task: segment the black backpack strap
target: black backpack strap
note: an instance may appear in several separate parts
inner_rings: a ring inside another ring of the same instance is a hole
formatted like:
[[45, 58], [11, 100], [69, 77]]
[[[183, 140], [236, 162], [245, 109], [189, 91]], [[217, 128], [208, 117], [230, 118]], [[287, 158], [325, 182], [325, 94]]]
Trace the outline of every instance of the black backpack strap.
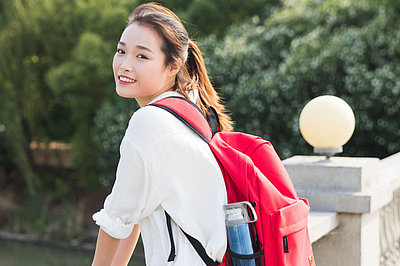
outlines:
[[175, 250], [175, 246], [174, 241], [171, 224], [171, 219], [170, 215], [166, 212], [165, 213], [166, 217], [166, 221], [169, 235], [170, 240], [170, 244], [171, 248], [169, 257], [168, 258], [168, 262], [174, 261], [175, 257], [176, 257]]
[[185, 232], [181, 229], [182, 231], [188, 239], [191, 244], [207, 266], [216, 266], [221, 264], [211, 259], [207, 254], [204, 248], [200, 242], [196, 239], [192, 237]]
[[[196, 251], [203, 261], [207, 266], [215, 266], [220, 265], [220, 263], [213, 260], [208, 256], [204, 248], [200, 242], [185, 232], [180, 228], [181, 230], [187, 238]], [[171, 247], [170, 256], [169, 254], [168, 262], [174, 261], [174, 260], [176, 256], [175, 251], [175, 247], [172, 230], [171, 223], [171, 218], [169, 214], [165, 211], [166, 218], [168, 231], [170, 239]]]

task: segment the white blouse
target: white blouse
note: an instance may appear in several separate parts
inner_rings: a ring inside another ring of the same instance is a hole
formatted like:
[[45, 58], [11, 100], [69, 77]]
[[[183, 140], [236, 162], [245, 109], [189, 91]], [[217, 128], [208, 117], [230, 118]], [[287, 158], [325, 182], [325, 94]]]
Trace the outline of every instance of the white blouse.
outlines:
[[[222, 175], [217, 162], [207, 144], [180, 121], [168, 112], [157, 107], [145, 106], [134, 113], [130, 121], [120, 147], [120, 159], [116, 174], [116, 179], [111, 194], [106, 198], [103, 209], [93, 215], [93, 218], [102, 229], [112, 237], [120, 239], [127, 238], [132, 231], [134, 224], [139, 224], [145, 251], [146, 265], [204, 265], [202, 260], [188, 241], [177, 224], [187, 233], [201, 242], [207, 253], [214, 260], [222, 261], [227, 246], [223, 206], [227, 201], [226, 191]], [[170, 250], [170, 243], [164, 210], [168, 212], [172, 219], [172, 228], [176, 251], [176, 256], [174, 262], [167, 263]], [[169, 96], [182, 96], [176, 92], [167, 92], [157, 97], [154, 101]]]

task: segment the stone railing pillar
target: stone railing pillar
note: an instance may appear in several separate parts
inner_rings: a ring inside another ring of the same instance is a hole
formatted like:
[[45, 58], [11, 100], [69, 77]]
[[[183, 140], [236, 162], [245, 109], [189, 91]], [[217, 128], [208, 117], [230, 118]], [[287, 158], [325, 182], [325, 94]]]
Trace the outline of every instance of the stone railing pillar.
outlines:
[[316, 261], [318, 266], [350, 265], [355, 266], [379, 266], [380, 260], [380, 209], [392, 200], [393, 194], [387, 184], [380, 181], [380, 160], [376, 158], [361, 158], [333, 157], [329, 160], [321, 156], [294, 156], [283, 161], [283, 162], [291, 177], [299, 196], [308, 198], [312, 211], [327, 212], [337, 212], [339, 216], [339, 226], [330, 233], [313, 244]]

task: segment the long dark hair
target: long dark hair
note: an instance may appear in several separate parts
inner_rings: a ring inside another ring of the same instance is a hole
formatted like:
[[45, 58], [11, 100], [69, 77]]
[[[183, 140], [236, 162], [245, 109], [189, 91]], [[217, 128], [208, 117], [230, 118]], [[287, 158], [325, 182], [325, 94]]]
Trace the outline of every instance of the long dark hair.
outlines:
[[193, 90], [197, 90], [199, 96], [196, 102], [202, 111], [207, 114], [208, 107], [212, 106], [217, 112], [221, 125], [222, 131], [231, 131], [233, 128], [231, 119], [222, 103], [220, 98], [214, 88], [208, 76], [202, 54], [196, 43], [189, 38], [188, 34], [181, 21], [172, 11], [155, 3], [146, 3], [135, 8], [129, 16], [127, 27], [135, 22], [152, 27], [162, 37], [163, 41], [161, 49], [166, 56], [165, 63], [165, 67], [179, 59], [181, 59], [184, 64], [176, 76], [175, 84], [171, 89], [179, 92], [189, 99], [188, 93]]

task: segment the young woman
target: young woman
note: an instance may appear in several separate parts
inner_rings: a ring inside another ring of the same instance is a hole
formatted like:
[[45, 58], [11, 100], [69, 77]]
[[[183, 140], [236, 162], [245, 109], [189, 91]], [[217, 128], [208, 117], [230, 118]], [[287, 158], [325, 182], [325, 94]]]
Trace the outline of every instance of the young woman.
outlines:
[[[217, 111], [222, 130], [228, 131], [232, 129], [232, 123], [221, 104], [218, 96], [209, 80], [200, 50], [189, 37], [180, 20], [169, 10], [152, 2], [137, 7], [131, 14], [127, 25], [118, 44], [113, 63], [114, 76], [118, 95], [129, 98], [135, 98], [141, 108], [133, 114], [120, 147], [120, 159], [116, 174], [116, 179], [111, 194], [106, 198], [103, 209], [93, 215], [94, 222], [100, 226], [93, 265], [127, 265], [134, 249], [140, 232], [144, 242], [146, 265], [205, 265], [182, 231], [182, 230], [198, 240], [205, 249], [208, 256], [216, 261], [221, 261], [227, 248], [223, 206], [227, 200], [223, 178], [218, 165], [207, 144], [176, 118], [166, 111], [148, 104], [168, 96], [184, 97], [194, 102], [206, 113], [209, 106], [213, 106]], [[170, 259], [171, 244], [166, 222], [166, 213], [170, 214], [176, 256]]]

